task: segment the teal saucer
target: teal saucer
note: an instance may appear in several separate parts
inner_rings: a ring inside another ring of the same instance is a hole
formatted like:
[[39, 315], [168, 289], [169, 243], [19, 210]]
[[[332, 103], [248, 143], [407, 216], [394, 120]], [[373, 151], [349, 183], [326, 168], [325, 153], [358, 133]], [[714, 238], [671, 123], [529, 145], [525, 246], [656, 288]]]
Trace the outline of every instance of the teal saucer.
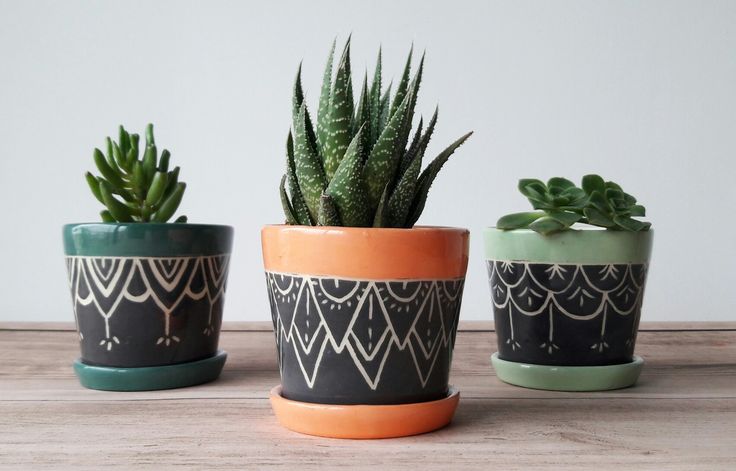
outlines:
[[91, 389], [111, 391], [143, 391], [169, 389], [185, 387], [205, 383], [215, 380], [220, 374], [226, 361], [227, 353], [219, 349], [214, 356], [196, 361], [163, 366], [125, 368], [121, 367], [110, 367], [89, 365], [82, 363], [80, 358], [74, 361], [73, 368], [83, 386]]
[[560, 391], [599, 391], [625, 388], [633, 385], [637, 380], [643, 367], [644, 361], [640, 356], [634, 356], [632, 362], [623, 364], [599, 366], [561, 366], [530, 364], [507, 361], [499, 358], [498, 353], [494, 353], [491, 358], [493, 366], [499, 379], [510, 384], [527, 388]]

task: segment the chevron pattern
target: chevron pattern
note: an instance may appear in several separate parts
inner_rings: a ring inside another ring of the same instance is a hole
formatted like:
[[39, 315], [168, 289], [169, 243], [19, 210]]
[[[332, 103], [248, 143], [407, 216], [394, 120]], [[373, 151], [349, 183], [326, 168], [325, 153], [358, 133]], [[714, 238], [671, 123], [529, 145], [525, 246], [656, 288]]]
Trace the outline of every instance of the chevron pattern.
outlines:
[[382, 372], [390, 367], [392, 352], [409, 350], [416, 370], [406, 374], [416, 374], [422, 385], [426, 384], [439, 357], [451, 358], [460, 309], [464, 279], [392, 281], [356, 280], [266, 272], [267, 286], [274, 324], [280, 364], [286, 349], [293, 349], [297, 357], [305, 383], [311, 389], [318, 379], [323, 355], [327, 346], [347, 362], [351, 362], [371, 389], [376, 390], [381, 380]]

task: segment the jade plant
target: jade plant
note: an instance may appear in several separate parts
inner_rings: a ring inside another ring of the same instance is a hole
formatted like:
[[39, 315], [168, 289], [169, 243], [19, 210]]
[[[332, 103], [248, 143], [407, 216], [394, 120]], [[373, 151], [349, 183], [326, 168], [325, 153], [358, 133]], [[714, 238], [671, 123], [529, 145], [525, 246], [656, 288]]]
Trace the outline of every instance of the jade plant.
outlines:
[[422, 161], [437, 120], [437, 109], [425, 129], [421, 117], [417, 129], [412, 133], [413, 117], [424, 65], [423, 55], [414, 75], [410, 77], [413, 47], [410, 52], [400, 80], [392, 95], [390, 83], [383, 91], [381, 56], [380, 50], [371, 83], [366, 70], [360, 89], [353, 93], [350, 57], [350, 40], [348, 38], [333, 77], [334, 41], [325, 68], [315, 123], [309, 114], [301, 82], [301, 64], [298, 70], [293, 91], [293, 123], [287, 139], [287, 172], [281, 180], [280, 193], [287, 223], [314, 226], [342, 226], [411, 228], [423, 211], [429, 189], [441, 168], [451, 155], [472, 133], [465, 134], [444, 150], [421, 171]]
[[[107, 136], [105, 153], [95, 147], [93, 156], [95, 164], [102, 176], [96, 176], [88, 171], [85, 176], [94, 197], [106, 207], [100, 214], [103, 222], [167, 222], [174, 214], [178, 208], [187, 185], [178, 181], [179, 167], [169, 170], [170, 152], [164, 148], [159, 158], [153, 132], [153, 124], [148, 124], [145, 134], [146, 142], [140, 159], [139, 134], [130, 134], [120, 125], [119, 130], [119, 137], [117, 142]], [[187, 217], [181, 215], [174, 222], [187, 222]]]
[[548, 234], [568, 230], [577, 222], [605, 228], [610, 230], [633, 231], [648, 231], [651, 224], [634, 218], [645, 216], [645, 207], [637, 203], [636, 198], [622, 190], [621, 186], [611, 181], [606, 181], [598, 175], [591, 174], [583, 177], [581, 187], [577, 187], [573, 182], [564, 178], [556, 177], [549, 179], [546, 184], [538, 179], [521, 179], [518, 185], [519, 190], [530, 202], [535, 211], [510, 214], [500, 218], [497, 223], [497, 229], [509, 230], [527, 228], [542, 234]]

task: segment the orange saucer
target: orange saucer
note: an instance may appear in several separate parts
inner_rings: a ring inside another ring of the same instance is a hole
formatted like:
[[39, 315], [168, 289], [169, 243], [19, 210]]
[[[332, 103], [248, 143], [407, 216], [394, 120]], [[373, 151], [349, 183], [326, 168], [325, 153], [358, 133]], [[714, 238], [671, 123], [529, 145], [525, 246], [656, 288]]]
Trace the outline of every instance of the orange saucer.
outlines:
[[277, 419], [284, 427], [300, 433], [332, 438], [371, 439], [410, 436], [430, 432], [443, 427], [451, 421], [459, 402], [459, 392], [451, 387], [447, 397], [439, 400], [419, 403], [391, 405], [334, 405], [300, 402], [287, 399], [281, 395], [281, 385], [273, 388], [270, 393], [270, 400]]

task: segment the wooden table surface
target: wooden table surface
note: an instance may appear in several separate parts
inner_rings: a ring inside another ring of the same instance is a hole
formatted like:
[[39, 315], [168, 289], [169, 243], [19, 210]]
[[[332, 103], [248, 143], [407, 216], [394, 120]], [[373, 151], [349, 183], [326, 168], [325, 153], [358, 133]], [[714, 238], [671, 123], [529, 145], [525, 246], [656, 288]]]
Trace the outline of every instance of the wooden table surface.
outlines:
[[643, 324], [636, 351], [647, 361], [638, 385], [624, 390], [594, 393], [568, 393], [528, 390], [507, 385], [496, 379], [489, 360], [496, 340], [489, 323], [464, 323], [458, 335], [451, 382], [461, 391], [461, 402], [453, 423], [445, 429], [422, 436], [376, 441], [332, 440], [300, 435], [281, 428], [272, 414], [267, 397], [269, 389], [279, 381], [273, 336], [268, 325], [261, 323], [226, 324], [220, 344], [230, 355], [220, 380], [203, 386], [166, 391], [122, 393], [87, 390], [79, 385], [70, 367], [79, 347], [69, 324], [0, 324], [0, 469], [190, 468], [195, 469], [410, 469], [433, 470], [478, 469], [528, 469], [562, 470], [577, 469], [736, 470], [736, 323]]

